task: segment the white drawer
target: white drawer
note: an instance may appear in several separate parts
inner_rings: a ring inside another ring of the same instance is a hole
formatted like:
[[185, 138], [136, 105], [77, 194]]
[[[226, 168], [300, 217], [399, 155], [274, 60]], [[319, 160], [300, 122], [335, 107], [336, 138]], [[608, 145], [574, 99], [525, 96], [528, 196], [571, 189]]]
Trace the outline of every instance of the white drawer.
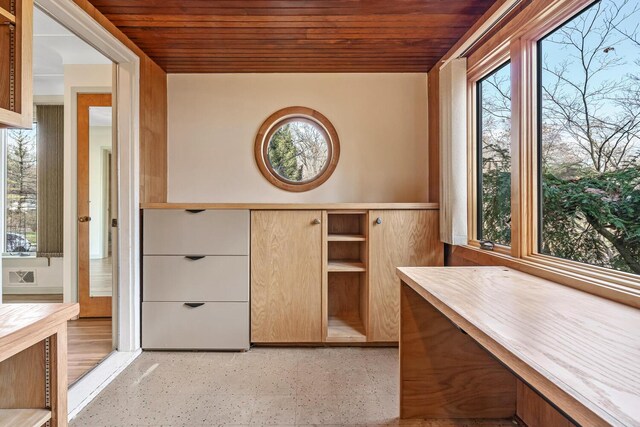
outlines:
[[143, 234], [143, 250], [145, 255], [249, 255], [249, 211], [243, 210], [208, 210], [191, 212], [184, 210], [156, 210], [150, 209], [144, 211]]
[[205, 256], [199, 259], [190, 259], [184, 256], [143, 256], [143, 301], [228, 301], [245, 302], [249, 300], [249, 256]]
[[[181, 302], [143, 302], [142, 307], [142, 348], [147, 349], [187, 349], [240, 350], [249, 348], [249, 302], [205, 302], [201, 306], [193, 308]], [[202, 301], [193, 301], [193, 303], [202, 303]]]

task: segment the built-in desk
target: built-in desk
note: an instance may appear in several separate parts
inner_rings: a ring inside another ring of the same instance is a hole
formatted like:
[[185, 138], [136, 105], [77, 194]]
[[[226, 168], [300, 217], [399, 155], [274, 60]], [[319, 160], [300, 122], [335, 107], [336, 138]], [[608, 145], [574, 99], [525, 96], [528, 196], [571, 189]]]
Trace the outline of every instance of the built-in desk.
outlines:
[[49, 421], [52, 426], [67, 426], [67, 321], [79, 314], [79, 304], [0, 304], [0, 426], [39, 426]]
[[[586, 426], [640, 426], [640, 310], [513, 270], [500, 267], [445, 267], [441, 268], [401, 268], [397, 270], [401, 280], [401, 335], [400, 339], [401, 391], [401, 418], [510, 418], [532, 410], [527, 398], [541, 396], [575, 423]], [[530, 427], [539, 426], [571, 425], [571, 421], [532, 416], [533, 421], [524, 420]]]

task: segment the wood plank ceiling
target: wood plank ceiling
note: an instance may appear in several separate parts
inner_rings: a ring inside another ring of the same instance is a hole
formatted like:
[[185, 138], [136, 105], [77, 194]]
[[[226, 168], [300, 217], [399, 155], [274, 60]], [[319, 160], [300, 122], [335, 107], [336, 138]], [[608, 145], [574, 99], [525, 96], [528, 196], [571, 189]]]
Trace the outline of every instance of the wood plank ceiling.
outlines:
[[312, 72], [427, 72], [496, 0], [90, 0], [96, 7], [166, 71], [172, 73]]

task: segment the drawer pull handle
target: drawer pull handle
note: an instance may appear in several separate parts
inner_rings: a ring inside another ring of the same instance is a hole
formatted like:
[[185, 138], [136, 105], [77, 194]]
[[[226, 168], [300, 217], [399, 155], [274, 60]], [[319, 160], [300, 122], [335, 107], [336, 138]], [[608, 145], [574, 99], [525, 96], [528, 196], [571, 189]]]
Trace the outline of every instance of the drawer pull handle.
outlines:
[[189, 307], [191, 308], [195, 308], [203, 306], [206, 303], [184, 303], [184, 305]]
[[200, 213], [205, 211], [205, 209], [187, 209], [186, 212], [193, 214], [195, 214]]
[[205, 256], [185, 256], [185, 258], [186, 258], [193, 261], [199, 260], [205, 258]]

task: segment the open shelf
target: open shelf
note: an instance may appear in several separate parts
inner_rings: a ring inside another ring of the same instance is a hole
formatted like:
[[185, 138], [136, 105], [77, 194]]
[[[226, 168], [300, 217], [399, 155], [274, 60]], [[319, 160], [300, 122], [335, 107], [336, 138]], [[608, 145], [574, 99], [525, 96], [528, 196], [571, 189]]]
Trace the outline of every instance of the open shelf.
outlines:
[[364, 211], [329, 211], [326, 240], [327, 244], [326, 260], [327, 264], [326, 275], [326, 298], [325, 325], [326, 329], [324, 337], [326, 342], [341, 343], [359, 343], [367, 341], [366, 324], [362, 319], [367, 319], [368, 301], [367, 269], [368, 257], [368, 213]]
[[327, 271], [330, 273], [335, 272], [365, 272], [366, 270], [365, 264], [359, 261], [345, 260], [328, 260], [328, 267]]
[[0, 409], [0, 427], [19, 426], [28, 426], [39, 427], [43, 425], [51, 419], [51, 411], [46, 409]]
[[366, 336], [364, 327], [359, 317], [353, 316], [347, 318], [343, 318], [335, 316], [330, 316], [328, 320], [327, 341], [332, 342], [366, 342]]
[[362, 242], [366, 241], [366, 237], [361, 234], [329, 234], [327, 240], [330, 242]]

